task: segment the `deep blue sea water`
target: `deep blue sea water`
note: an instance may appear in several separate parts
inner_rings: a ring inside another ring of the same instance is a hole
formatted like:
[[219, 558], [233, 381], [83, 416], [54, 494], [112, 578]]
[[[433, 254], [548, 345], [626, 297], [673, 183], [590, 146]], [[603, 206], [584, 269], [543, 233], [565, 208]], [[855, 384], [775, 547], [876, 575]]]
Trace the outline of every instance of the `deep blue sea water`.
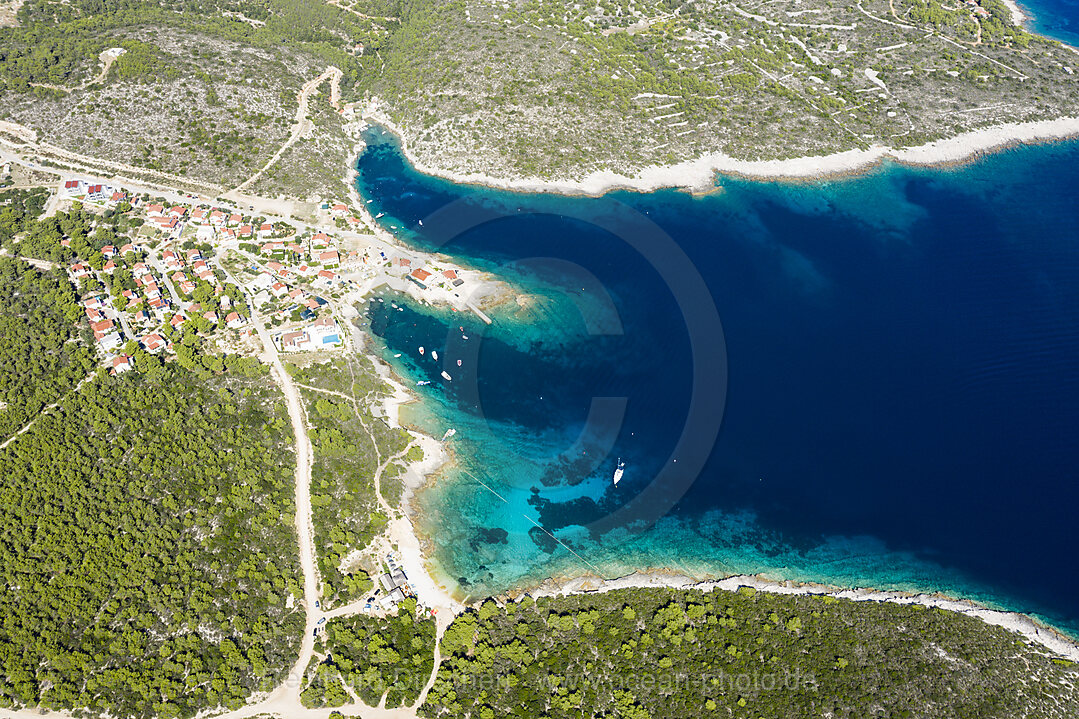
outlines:
[[[407, 411], [407, 420], [437, 436], [452, 426], [455, 463], [414, 499], [438, 572], [469, 596], [498, 592], [550, 576], [596, 571], [615, 576], [636, 567], [667, 567], [701, 576], [748, 573], [842, 585], [944, 592], [1042, 616], [1059, 627], [1079, 631], [1079, 567], [1075, 510], [1079, 504], [1079, 238], [1079, 145], [1071, 143], [1014, 149], [957, 169], [916, 169], [887, 165], [859, 177], [822, 183], [769, 183], [720, 178], [721, 192], [700, 198], [676, 191], [585, 198], [511, 193], [423, 176], [408, 165], [391, 135], [371, 130], [368, 150], [358, 159], [358, 190], [407, 243], [440, 251], [509, 279], [522, 296], [493, 310], [489, 328], [473, 316], [414, 304], [390, 293], [367, 307], [371, 328], [385, 356], [407, 380], [433, 379]], [[618, 457], [626, 461], [625, 479], [615, 488], [610, 482]]]

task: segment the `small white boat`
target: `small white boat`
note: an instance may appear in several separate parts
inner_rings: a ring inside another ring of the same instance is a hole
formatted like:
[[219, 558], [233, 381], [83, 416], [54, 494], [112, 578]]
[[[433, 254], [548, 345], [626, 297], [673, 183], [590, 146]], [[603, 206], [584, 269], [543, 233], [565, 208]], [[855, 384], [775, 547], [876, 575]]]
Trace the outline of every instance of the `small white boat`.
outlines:
[[464, 340], [468, 340], [468, 336], [466, 335], [462, 335], [462, 339]]
[[436, 350], [432, 350], [432, 352], [431, 354], [433, 359], [436, 361], [438, 360], [438, 354]]
[[366, 204], [371, 204], [369, 203], [373, 202], [373, 198], [371, 199], [366, 200]]
[[617, 466], [615, 471], [613, 475], [613, 484], [616, 486], [622, 477], [624, 472], [625, 463], [619, 458]]
[[423, 222], [422, 219], [418, 221], [419, 226], [423, 226]]
[[458, 359], [456, 362], [458, 367], [461, 367], [462, 365], [462, 360]]
[[452, 378], [447, 372], [443, 370], [440, 375], [446, 380], [451, 382]]
[[417, 386], [425, 386], [431, 384], [431, 380], [422, 380], [417, 382]]
[[419, 354], [422, 355], [425, 353], [425, 350], [423, 346], [420, 346], [418, 349]]
[[393, 355], [395, 359], [396, 358], [400, 358], [401, 357], [401, 353], [397, 353]]
[[444, 441], [449, 438], [456, 434], [456, 429], [452, 428], [447, 430], [442, 439]]
[[385, 214], [384, 212], [380, 212], [380, 213], [376, 215], [375, 219], [378, 219], [384, 216]]

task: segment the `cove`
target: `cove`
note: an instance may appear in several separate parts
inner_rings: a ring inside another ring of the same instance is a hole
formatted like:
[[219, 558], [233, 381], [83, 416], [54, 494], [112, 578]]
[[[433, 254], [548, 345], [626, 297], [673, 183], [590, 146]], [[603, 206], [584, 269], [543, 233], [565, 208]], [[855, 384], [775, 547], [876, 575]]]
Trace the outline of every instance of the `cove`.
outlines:
[[[853, 587], [940, 592], [1042, 617], [1060, 629], [1079, 631], [1075, 508], [1079, 499], [1079, 217], [1070, 188], [1079, 187], [1079, 145], [1069, 143], [1016, 149], [955, 169], [916, 169], [887, 165], [848, 179], [796, 184], [720, 179], [720, 192], [699, 198], [674, 190], [645, 194], [613, 192], [600, 198], [514, 193], [426, 176], [410, 167], [393, 135], [376, 127], [366, 132], [367, 149], [357, 161], [356, 188], [401, 240], [492, 272], [512, 283], [520, 295], [490, 311], [494, 324], [392, 295], [366, 305], [366, 317], [379, 352], [409, 384], [427, 380], [404, 419], [438, 438], [453, 427], [452, 462], [411, 500], [435, 570], [464, 597], [476, 597], [586, 572], [615, 576], [637, 569], [664, 568], [703, 577], [743, 573]], [[610, 479], [619, 458], [627, 463], [617, 488]]]

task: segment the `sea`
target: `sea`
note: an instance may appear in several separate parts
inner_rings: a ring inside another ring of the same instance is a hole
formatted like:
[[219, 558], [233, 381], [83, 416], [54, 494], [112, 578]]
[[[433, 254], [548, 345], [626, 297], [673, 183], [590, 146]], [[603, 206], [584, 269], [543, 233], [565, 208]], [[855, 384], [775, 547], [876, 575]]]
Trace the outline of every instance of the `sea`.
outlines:
[[[742, 574], [839, 586], [947, 594], [1030, 615], [1079, 636], [1079, 247], [1079, 143], [1069, 142], [1004, 150], [959, 167], [913, 168], [888, 163], [849, 178], [810, 182], [765, 182], [718, 176], [714, 193], [614, 191], [598, 198], [512, 192], [427, 176], [409, 165], [394, 134], [372, 126], [355, 185], [380, 223], [408, 245], [496, 275], [513, 287], [506, 300], [486, 310], [493, 322], [382, 290], [361, 309], [374, 347], [419, 397], [402, 410], [405, 423], [444, 440], [451, 460], [409, 500], [435, 576], [466, 601], [586, 573], [612, 577], [651, 568], [705, 578]], [[457, 289], [465, 300], [479, 289], [472, 280]]]

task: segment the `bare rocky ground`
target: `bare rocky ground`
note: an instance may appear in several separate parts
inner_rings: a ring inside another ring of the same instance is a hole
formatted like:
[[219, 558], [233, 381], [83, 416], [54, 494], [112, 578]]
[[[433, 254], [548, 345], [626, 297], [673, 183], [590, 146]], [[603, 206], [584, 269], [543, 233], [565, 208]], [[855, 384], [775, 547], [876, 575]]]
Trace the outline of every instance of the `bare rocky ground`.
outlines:
[[0, 0], [0, 27], [19, 26], [16, 17], [18, 10], [23, 5], [23, 0]]
[[1007, 8], [996, 0], [979, 0], [981, 6], [920, 0], [857, 0], [845, 4], [814, 0], [656, 1], [602, 0], [595, 5], [555, 1], [526, 5], [490, 0], [442, 5], [411, 32], [394, 35], [382, 50], [387, 69], [371, 83], [421, 162], [449, 170], [493, 175], [578, 178], [600, 168], [628, 172], [653, 164], [668, 164], [719, 151], [740, 159], [771, 159], [826, 154], [875, 144], [906, 148], [986, 126], [1079, 114], [1079, 54], [1059, 43], [1034, 36], [1013, 25]]
[[292, 197], [311, 200], [344, 196], [348, 190], [343, 181], [348, 163], [353, 159], [355, 143], [341, 117], [329, 104], [327, 92], [319, 92], [310, 98], [309, 113], [314, 125], [313, 131], [299, 140], [246, 191], [264, 197]]
[[166, 54], [169, 72], [128, 82], [111, 76], [105, 84], [67, 93], [43, 91], [15, 96], [6, 118], [37, 129], [41, 139], [74, 152], [191, 177], [229, 187], [237, 185], [260, 168], [287, 138], [296, 109], [296, 94], [303, 83], [323, 70], [316, 60], [297, 53], [273, 53], [214, 38], [187, 34], [165, 28], [152, 35], [143, 31], [131, 33], [131, 39], [150, 42]]

